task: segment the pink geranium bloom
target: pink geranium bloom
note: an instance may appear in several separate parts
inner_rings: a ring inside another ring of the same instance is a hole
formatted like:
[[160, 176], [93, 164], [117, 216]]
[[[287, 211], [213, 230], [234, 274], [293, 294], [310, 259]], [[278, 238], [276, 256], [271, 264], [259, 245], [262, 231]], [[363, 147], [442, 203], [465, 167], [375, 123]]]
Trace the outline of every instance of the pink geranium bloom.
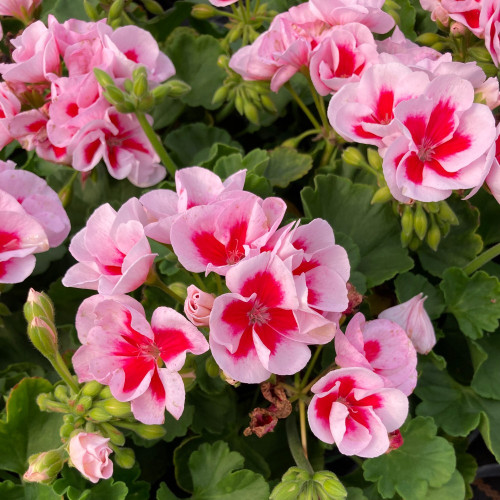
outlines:
[[[73, 358], [73, 364], [80, 382], [94, 380], [109, 385], [112, 395], [120, 401], [131, 401], [131, 409], [136, 419], [146, 424], [160, 424], [164, 422], [165, 409], [177, 419], [183, 414], [185, 395], [184, 384], [178, 372], [184, 365], [186, 353], [201, 354], [208, 350], [208, 344], [201, 332], [179, 313], [167, 307], [159, 307], [154, 311], [150, 325], [146, 319], [140, 303], [132, 304], [133, 298], [124, 299], [100, 296], [92, 299], [92, 304], [82, 303], [77, 316], [78, 336], [83, 345], [78, 349]], [[82, 310], [87, 316], [82, 320]]]
[[435, 332], [431, 321], [425, 309], [424, 304], [426, 298], [420, 293], [408, 301], [387, 309], [383, 311], [379, 314], [379, 318], [387, 319], [400, 325], [404, 330], [413, 344], [417, 352], [423, 354], [427, 354], [432, 349], [436, 342]]
[[73, 138], [68, 148], [73, 155], [72, 164], [75, 169], [84, 172], [88, 171], [95, 167], [99, 161], [103, 159], [111, 176], [118, 179], [128, 178], [135, 185], [142, 187], [147, 187], [155, 184], [164, 178], [166, 174], [165, 169], [159, 163], [159, 158], [136, 118], [131, 114], [121, 114], [111, 107], [106, 112], [104, 119], [96, 119], [83, 126]]
[[109, 457], [113, 451], [107, 443], [111, 440], [95, 433], [79, 432], [70, 439], [68, 450], [72, 465], [86, 478], [93, 483], [97, 483], [101, 479], [109, 479], [113, 473], [113, 463]]
[[420, 0], [420, 4], [424, 10], [431, 12], [431, 19], [434, 21], [439, 21], [443, 26], [448, 26], [449, 22], [449, 14], [442, 5], [440, 0]]
[[247, 257], [256, 254], [278, 228], [286, 210], [286, 204], [279, 198], [268, 198], [264, 200], [248, 192], [228, 191], [218, 202], [208, 205], [193, 207], [178, 217], [171, 227], [171, 243], [180, 263], [188, 270], [194, 272], [214, 272], [223, 275], [235, 264]]
[[[469, 30], [479, 37], [483, 36], [485, 26], [480, 24], [480, 17], [481, 5], [485, 0], [441, 0], [443, 9], [448, 12], [450, 18], [465, 25]], [[497, 3], [495, 0], [491, 3]]]
[[345, 139], [351, 142], [357, 142], [384, 147], [399, 130], [393, 123], [395, 106], [401, 102], [421, 95], [429, 82], [429, 78], [425, 72], [415, 72], [400, 63], [377, 64], [366, 70], [358, 83], [347, 84], [331, 98], [328, 110], [328, 118], [333, 128]]
[[310, 0], [309, 2], [311, 11], [320, 19], [331, 26], [340, 25], [356, 22], [366, 25], [373, 33], [386, 33], [395, 26], [394, 20], [390, 15], [381, 10], [385, 0]]
[[0, 85], [0, 149], [2, 149], [13, 140], [13, 138], [9, 130], [9, 125], [12, 118], [20, 112], [21, 108], [21, 103], [17, 97], [5, 82], [1, 82]]
[[497, 135], [495, 143], [495, 156], [490, 170], [486, 178], [486, 183], [492, 194], [500, 204], [500, 124], [497, 127]]
[[396, 122], [402, 133], [389, 147], [385, 156], [383, 166], [385, 178], [393, 196], [402, 203], [415, 199], [421, 201], [439, 201], [448, 197], [454, 189], [464, 189], [476, 187], [481, 185], [491, 165], [492, 155], [487, 155], [494, 141], [496, 133], [493, 115], [486, 105], [474, 103], [474, 90], [469, 81], [450, 75], [443, 75], [433, 79], [422, 96], [400, 103], [395, 110]]
[[495, 65], [498, 67], [500, 66], [500, 3], [496, 0], [483, 0], [482, 6], [479, 19], [479, 26], [484, 32], [485, 45], [490, 54]]
[[315, 394], [308, 408], [308, 418], [310, 427], [314, 435], [326, 443], [336, 444], [340, 452], [346, 455], [355, 455], [368, 458], [376, 457], [387, 451], [390, 445], [389, 433], [399, 428], [404, 422], [408, 413], [408, 401], [405, 395], [397, 389], [385, 387], [383, 379], [373, 372], [365, 368], [343, 368], [332, 371], [322, 378], [312, 386], [311, 391]]
[[107, 295], [127, 293], [139, 287], [145, 282], [156, 254], [151, 253], [151, 249], [142, 225], [146, 222], [146, 216], [141, 204], [136, 198], [131, 198], [116, 212], [109, 204], [105, 204], [96, 209], [87, 221], [87, 225], [73, 237], [69, 249], [71, 253], [79, 262], [68, 270], [62, 281], [65, 286], [96, 290], [100, 293]]
[[35, 267], [35, 258], [33, 254], [43, 252], [49, 249], [49, 244], [46, 233], [40, 223], [27, 213], [22, 206], [13, 196], [2, 190], [0, 184], [0, 283], [20, 283], [29, 276]]
[[209, 0], [211, 4], [217, 7], [224, 7], [235, 3], [239, 0]]
[[417, 383], [417, 357], [415, 349], [406, 333], [397, 323], [384, 319], [379, 319], [366, 322], [362, 313], [357, 313], [347, 325], [345, 335], [340, 330], [335, 337], [336, 363], [340, 368], [357, 367], [366, 368], [381, 376], [386, 387], [393, 387], [400, 390], [407, 396], [411, 394]]
[[323, 96], [338, 90], [346, 83], [359, 81], [359, 77], [365, 69], [378, 61], [378, 54], [376, 45], [372, 34], [366, 26], [358, 23], [351, 23], [346, 25], [338, 26], [329, 31], [311, 56], [309, 68], [311, 79], [318, 93]]
[[215, 202], [224, 192], [233, 190], [242, 191], [245, 182], [246, 170], [241, 170], [230, 176], [223, 182], [217, 175], [205, 168], [195, 166], [178, 170], [175, 175], [176, 193], [165, 189], [149, 191], [139, 199], [146, 209], [151, 222], [145, 227], [146, 235], [155, 240], [167, 244], [171, 243], [170, 233], [172, 225], [178, 217], [192, 207], [205, 205]]
[[15, 17], [23, 22], [28, 23], [32, 18], [34, 10], [41, 4], [42, 0], [0, 0], [0, 15], [5, 16], [10, 16]]
[[0, 188], [14, 197], [21, 205], [27, 214], [31, 215], [43, 228], [47, 236], [50, 247], [55, 247], [61, 244], [65, 240], [69, 233], [70, 229], [70, 222], [67, 215], [57, 194], [45, 181], [32, 172], [21, 170], [14, 170], [15, 166], [13, 162], [0, 162]]
[[184, 305], [184, 312], [188, 319], [196, 326], [208, 326], [210, 314], [213, 307], [215, 296], [212, 294], [204, 292], [194, 285], [190, 285], [187, 289], [187, 296]]

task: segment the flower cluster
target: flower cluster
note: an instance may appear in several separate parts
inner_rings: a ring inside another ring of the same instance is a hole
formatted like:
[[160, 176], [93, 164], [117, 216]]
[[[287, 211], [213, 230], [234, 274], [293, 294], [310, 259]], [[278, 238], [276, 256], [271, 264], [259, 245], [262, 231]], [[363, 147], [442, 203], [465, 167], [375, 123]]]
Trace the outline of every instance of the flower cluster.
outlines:
[[36, 262], [34, 254], [46, 251], [50, 248], [60, 245], [68, 235], [70, 230], [70, 223], [67, 215], [56, 193], [49, 187], [45, 181], [31, 172], [15, 169], [15, 164], [11, 161], [4, 162], [0, 160], [0, 283], [20, 283], [32, 273]]
[[154, 185], [165, 176], [165, 170], [159, 163], [159, 159], [134, 115], [125, 115], [109, 104], [94, 75], [94, 67], [109, 73], [118, 87], [122, 87], [127, 79], [131, 79], [136, 68], [145, 67], [151, 88], [173, 75], [175, 70], [169, 58], [159, 50], [157, 43], [149, 33], [135, 26], [126, 26], [114, 30], [104, 21], [89, 23], [72, 19], [61, 24], [51, 15], [47, 27], [40, 20], [28, 26], [21, 35], [11, 41], [15, 48], [12, 54], [13, 62], [0, 64], [0, 72], [4, 81], [0, 85], [0, 148], [15, 139], [27, 150], [36, 150], [37, 155], [52, 162], [69, 164], [81, 172], [89, 172], [102, 159], [112, 176], [118, 179], [128, 178], [134, 184], [142, 187]]
[[[348, 141], [377, 146], [383, 159], [383, 175], [393, 197], [404, 204], [416, 200], [427, 202], [444, 200], [455, 190], [472, 189], [471, 196], [486, 182], [497, 198], [499, 194], [492, 170], [496, 137], [495, 120], [491, 111], [500, 103], [498, 79], [486, 77], [484, 71], [474, 62], [466, 63], [452, 62], [450, 54], [442, 55], [431, 48], [421, 47], [406, 39], [397, 26], [391, 37], [377, 42], [371, 33], [385, 33], [393, 27], [393, 19], [381, 10], [382, 2], [359, 0], [355, 2], [311, 0], [275, 17], [269, 29], [251, 45], [242, 48], [232, 56], [230, 67], [248, 80], [270, 80], [272, 90], [276, 91], [297, 72], [302, 72], [311, 80], [319, 95], [333, 94], [328, 110], [328, 118], [334, 130]], [[496, 63], [499, 37], [495, 30], [499, 22], [498, 2], [460, 2], [443, 0], [440, 5], [454, 4], [458, 17], [467, 17], [463, 4], [476, 8], [486, 43]]]

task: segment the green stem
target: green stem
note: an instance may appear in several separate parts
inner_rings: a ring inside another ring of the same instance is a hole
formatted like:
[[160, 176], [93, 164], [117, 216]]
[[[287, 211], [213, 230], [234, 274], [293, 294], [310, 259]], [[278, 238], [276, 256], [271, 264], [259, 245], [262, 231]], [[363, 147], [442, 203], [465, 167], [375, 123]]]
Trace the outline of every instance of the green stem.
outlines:
[[78, 394], [80, 390], [80, 386], [76, 383], [73, 377], [63, 359], [59, 352], [57, 352], [54, 358], [49, 360], [56, 371], [64, 382], [70, 387], [72, 391]]
[[218, 295], [222, 295], [223, 293], [223, 289], [222, 282], [220, 276], [221, 275], [216, 274], [216, 279], [217, 289]]
[[490, 261], [494, 258], [500, 255], [500, 243], [497, 244], [483, 252], [463, 268], [463, 271], [468, 275], [470, 275], [477, 270]]
[[315, 473], [309, 461], [305, 455], [299, 436], [295, 418], [294, 415], [290, 415], [286, 420], [287, 441], [292, 455], [298, 467], [302, 468], [311, 474]]
[[327, 373], [335, 368], [335, 363], [333, 363], [333, 364], [329, 366], [313, 379], [311, 382], [301, 389], [301, 393], [305, 395], [306, 394], [307, 394], [313, 385], [321, 378]]
[[159, 277], [153, 267], [152, 268], [145, 283], [146, 285], [153, 286], [160, 289], [180, 304], [184, 304], [185, 300], [168, 287]]
[[321, 130], [322, 128], [320, 124], [304, 103], [300, 97], [295, 91], [288, 81], [285, 86], [299, 106], [306, 115], [315, 129]]
[[323, 97], [318, 94], [310, 77], [307, 73], [306, 76], [309, 88], [311, 93], [316, 107], [320, 116], [324, 131], [325, 136], [330, 129], [330, 125], [328, 121]]
[[136, 111], [135, 114], [142, 128], [149, 140], [154, 149], [160, 158], [161, 162], [166, 168], [171, 177], [174, 178], [177, 168], [172, 160], [161, 142], [147, 119], [144, 113], [140, 111]]
[[305, 403], [303, 399], [299, 399], [298, 403], [299, 407], [300, 432], [301, 438], [301, 442], [304, 455], [306, 459], [308, 459], [307, 442], [306, 416]]
[[260, 6], [260, 0], [256, 0], [254, 10], [254, 15], [256, 15]]
[[247, 16], [246, 21], [249, 22], [251, 18], [251, 0], [245, 0], [246, 8], [246, 12]]
[[235, 19], [239, 21], [240, 19], [241, 18], [237, 15], [236, 14], [221, 10], [215, 9], [214, 9], [217, 14], [221, 16], [224, 16], [230, 18]]
[[323, 345], [318, 345], [314, 354], [311, 360], [308, 365], [306, 372], [301, 382], [300, 387], [302, 389], [306, 386], [309, 379], [311, 373], [317, 360], [318, 360], [320, 354], [323, 347]]
[[203, 291], [205, 292], [207, 291], [205, 285], [198, 274], [193, 272], [191, 273], [198, 287], [199, 288]]

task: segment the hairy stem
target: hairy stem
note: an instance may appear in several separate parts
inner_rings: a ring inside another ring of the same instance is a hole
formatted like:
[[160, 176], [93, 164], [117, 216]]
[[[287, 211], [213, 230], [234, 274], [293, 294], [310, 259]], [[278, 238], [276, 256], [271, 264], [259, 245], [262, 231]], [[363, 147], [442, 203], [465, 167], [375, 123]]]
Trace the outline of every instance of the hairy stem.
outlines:
[[285, 86], [292, 96], [295, 101], [306, 115], [315, 129], [321, 130], [322, 128], [320, 124], [311, 112], [307, 107], [300, 97], [295, 91], [288, 81]]
[[299, 436], [297, 427], [296, 420], [293, 414], [286, 419], [286, 423], [287, 439], [290, 450], [293, 457], [297, 466], [307, 471], [312, 474], [315, 473], [309, 461], [305, 455]]
[[477, 270], [497, 256], [500, 255], [500, 243], [497, 244], [483, 252], [463, 268], [463, 271], [468, 275], [470, 275]]

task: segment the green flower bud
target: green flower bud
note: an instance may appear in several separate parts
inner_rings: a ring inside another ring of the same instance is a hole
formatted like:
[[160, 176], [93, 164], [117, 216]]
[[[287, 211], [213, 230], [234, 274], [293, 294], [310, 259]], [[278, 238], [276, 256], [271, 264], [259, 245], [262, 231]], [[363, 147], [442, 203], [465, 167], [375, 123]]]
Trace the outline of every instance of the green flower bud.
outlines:
[[409, 250], [416, 251], [421, 245], [421, 241], [417, 236], [413, 236], [413, 237], [408, 246], [411, 249]]
[[427, 232], [428, 224], [427, 217], [421, 203], [417, 203], [417, 204], [414, 216], [414, 230], [419, 239], [422, 240], [424, 239]]
[[231, 29], [227, 35], [227, 39], [230, 44], [235, 42], [242, 37], [243, 30], [244, 26], [240, 23]]
[[82, 415], [88, 410], [92, 407], [92, 399], [90, 396], [82, 395], [78, 400], [75, 405], [75, 412], [78, 414]]
[[220, 369], [215, 360], [212, 356], [209, 356], [206, 361], [205, 364], [205, 369], [208, 375], [213, 378], [218, 377], [220, 372]]
[[329, 471], [319, 471], [314, 474], [313, 479], [316, 482], [321, 484], [328, 498], [332, 500], [344, 500], [347, 496], [347, 492], [345, 488], [338, 478], [333, 472]]
[[166, 433], [166, 431], [164, 427], [160, 425], [150, 425], [140, 423], [136, 424], [131, 424], [126, 427], [135, 432], [139, 436], [144, 439], [149, 440], [154, 440], [162, 438]]
[[282, 482], [289, 481], [294, 481], [299, 480], [303, 482], [307, 481], [311, 478], [311, 474], [307, 471], [298, 467], [291, 467], [282, 477]]
[[[121, 113], [125, 114], [135, 112], [136, 108], [135, 104], [129, 100], [126, 100], [126, 101], [122, 103], [118, 103], [114, 104], [115, 108]], [[106, 91], [104, 94], [107, 99], [106, 93]]]
[[65, 423], [60, 427], [59, 432], [60, 437], [65, 441], [69, 439], [71, 434], [74, 430], [74, 425], [69, 423]]
[[131, 416], [131, 410], [129, 402], [120, 402], [113, 398], [111, 398], [103, 401], [103, 408], [111, 415], [117, 417], [126, 417]]
[[378, 170], [382, 170], [382, 159], [381, 157], [375, 149], [371, 148], [370, 147], [367, 151], [367, 156], [368, 162], [374, 169]]
[[263, 106], [268, 112], [273, 113], [277, 113], [277, 109], [274, 103], [271, 98], [267, 95], [266, 94], [262, 94], [260, 98], [261, 102]]
[[176, 294], [183, 299], [186, 299], [187, 295], [187, 287], [185, 283], [179, 282], [175, 282], [168, 285], [168, 288], [174, 292]]
[[84, 0], [84, 8], [87, 15], [91, 21], [98, 21], [100, 17], [98, 12], [94, 5], [93, 5], [88, 1], [90, 0]]
[[438, 213], [440, 208], [440, 204], [437, 202], [428, 202], [423, 204], [424, 207], [428, 213], [434, 214]]
[[498, 69], [494, 64], [490, 63], [479, 62], [478, 64], [485, 73], [487, 77], [496, 77]]
[[448, 47], [449, 46], [445, 43], [442, 42], [438, 42], [434, 44], [430, 47], [433, 48], [435, 50], [439, 51], [443, 51], [447, 49]]
[[99, 398], [102, 399], [107, 399], [112, 397], [112, 395], [109, 386], [105, 386], [100, 392], [99, 394]]
[[429, 46], [429, 47], [440, 41], [442, 37], [434, 33], [423, 33], [416, 38], [416, 42], [422, 45]]
[[374, 194], [371, 200], [371, 204], [386, 203], [386, 202], [391, 200], [392, 199], [392, 195], [388, 186], [384, 186], [380, 188], [374, 193]]
[[120, 18], [123, 11], [124, 5], [124, 0], [115, 0], [111, 5], [111, 6], [108, 13], [108, 22]]
[[256, 125], [259, 125], [259, 115], [257, 107], [249, 101], [245, 99], [244, 104], [244, 113], [247, 119], [252, 123]]
[[447, 222], [452, 225], [458, 225], [459, 221], [456, 215], [446, 201], [439, 202], [439, 206], [438, 219], [443, 222]]
[[296, 500], [299, 496], [302, 485], [300, 481], [293, 482], [292, 480], [288, 482], [282, 482], [277, 485], [273, 490], [270, 497], [270, 500]]
[[51, 400], [50, 394], [46, 393], [41, 393], [37, 396], [36, 401], [38, 406], [41, 411], [47, 411], [48, 407], [48, 404]]
[[431, 224], [426, 236], [426, 241], [429, 246], [432, 250], [437, 251], [441, 238], [441, 232], [439, 227], [435, 221], [433, 216]]
[[99, 425], [105, 437], [109, 437], [111, 442], [112, 443], [118, 446], [123, 446], [125, 442], [125, 437], [122, 432], [117, 429], [114, 425], [104, 422]]
[[147, 95], [148, 93], [149, 88], [147, 78], [148, 77], [142, 74], [135, 79], [134, 78], [133, 87], [133, 92], [136, 97], [140, 99]]
[[237, 110], [240, 115], [244, 115], [244, 100], [241, 89], [238, 89], [235, 96], [235, 106]]
[[29, 324], [35, 317], [43, 317], [53, 322], [54, 322], [54, 306], [49, 296], [42, 292], [38, 292], [31, 288], [28, 294], [27, 301], [24, 305], [23, 309], [24, 315]]
[[133, 81], [127, 78], [123, 83], [124, 88], [126, 92], [130, 94], [131, 93], [133, 92]]
[[114, 86], [107, 86], [103, 94], [104, 96], [110, 104], [115, 105], [120, 104], [125, 102], [125, 96], [124, 94], [118, 87]]
[[95, 381], [92, 381], [85, 383], [82, 389], [82, 394], [89, 396], [93, 398], [99, 394], [103, 387], [99, 382]]
[[153, 107], [155, 103], [154, 99], [152, 95], [149, 94], [142, 97], [137, 106], [138, 110], [146, 112], [150, 111]]
[[163, 8], [159, 3], [154, 0], [142, 0], [142, 2], [145, 8], [152, 14], [157, 15], [161, 15], [165, 12]]
[[414, 227], [414, 218], [411, 206], [405, 205], [401, 219], [402, 232], [406, 237], [410, 237], [413, 233]]
[[365, 159], [363, 155], [357, 148], [353, 147], [349, 147], [344, 150], [342, 156], [343, 160], [349, 165], [358, 166], [362, 165], [366, 163]]
[[105, 89], [109, 86], [115, 86], [115, 83], [113, 79], [109, 74], [102, 70], [98, 68], [94, 68], [94, 75], [98, 82], [101, 87]]
[[179, 98], [185, 95], [191, 91], [191, 87], [186, 83], [182, 80], [172, 79], [160, 85], [152, 90], [151, 93], [155, 100], [161, 100], [167, 96], [174, 98]]
[[43, 355], [50, 360], [54, 358], [58, 352], [58, 338], [57, 331], [53, 323], [49, 319], [38, 317], [34, 317], [28, 327], [28, 335], [33, 344], [41, 353]]
[[218, 57], [217, 64], [221, 69], [225, 69], [228, 70], [229, 68], [229, 57], [226, 55], [221, 55]]
[[64, 208], [67, 208], [71, 202], [73, 194], [73, 183], [69, 184], [67, 184], [62, 187], [58, 192], [58, 196]]
[[68, 458], [66, 451], [63, 449], [57, 449], [40, 453], [30, 456], [28, 460], [29, 464], [29, 468], [24, 474], [23, 479], [30, 482], [38, 482], [48, 484], [54, 480], [63, 467]]
[[478, 62], [489, 63], [493, 62], [490, 54], [483, 44], [482, 46], [474, 46], [467, 49], [469, 57], [470, 56]]
[[212, 101], [212, 104], [216, 106], [220, 105], [225, 101], [227, 97], [229, 92], [229, 88], [226, 86], [222, 86], [218, 88], [214, 94]]
[[98, 407], [93, 407], [95, 408], [90, 409], [87, 414], [88, 418], [97, 423], [105, 422], [111, 419], [112, 417], [107, 411], [102, 408]]
[[135, 463], [135, 455], [133, 450], [129, 448], [125, 448], [113, 447], [115, 454], [115, 461], [118, 466], [125, 469], [129, 469], [133, 467]]
[[68, 389], [65, 385], [61, 384], [61, 385], [56, 386], [54, 390], [54, 394], [55, 398], [61, 402], [67, 402], [69, 398]]
[[217, 10], [213, 6], [205, 4], [198, 4], [194, 5], [191, 11], [191, 16], [196, 19], [203, 20], [209, 19], [217, 15]]

